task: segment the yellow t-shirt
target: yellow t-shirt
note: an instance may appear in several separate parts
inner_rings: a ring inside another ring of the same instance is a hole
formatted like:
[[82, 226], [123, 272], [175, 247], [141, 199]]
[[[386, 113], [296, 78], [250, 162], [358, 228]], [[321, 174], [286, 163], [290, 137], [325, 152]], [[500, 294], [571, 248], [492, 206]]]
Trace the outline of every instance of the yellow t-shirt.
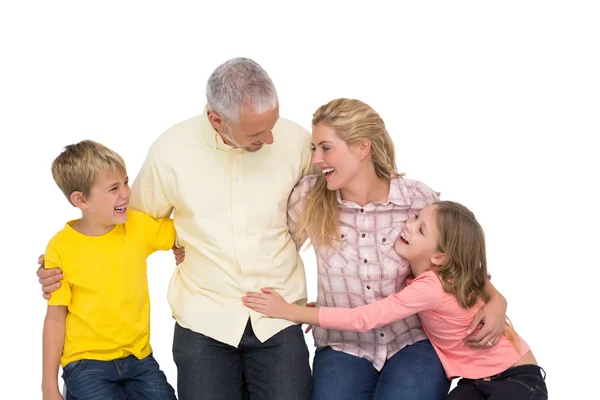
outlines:
[[67, 306], [65, 342], [60, 364], [64, 367], [69, 363], [81, 359], [111, 360], [133, 355], [141, 360], [152, 352], [149, 341], [150, 331], [150, 306], [145, 259], [156, 250], [169, 250], [175, 242], [175, 232], [173, 221], [168, 218], [156, 220], [145, 214], [129, 209], [127, 223], [117, 225], [107, 234], [95, 237], [83, 235], [71, 227], [77, 220], [71, 221], [49, 241], [45, 255], [45, 268], [61, 268], [64, 277], [58, 290], [53, 292], [48, 304], [52, 306]]

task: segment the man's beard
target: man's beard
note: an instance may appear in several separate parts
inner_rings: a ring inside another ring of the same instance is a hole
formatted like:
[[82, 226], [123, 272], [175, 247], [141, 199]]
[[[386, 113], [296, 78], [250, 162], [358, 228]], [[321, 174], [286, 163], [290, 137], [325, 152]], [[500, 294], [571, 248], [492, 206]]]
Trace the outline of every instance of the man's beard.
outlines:
[[247, 152], [255, 152], [259, 150], [260, 150], [260, 148], [255, 150], [248, 146], [241, 146], [233, 137], [232, 133], [232, 129], [228, 126], [226, 132], [222, 133], [223, 138], [230, 142], [233, 146], [232, 147], [240, 148]]

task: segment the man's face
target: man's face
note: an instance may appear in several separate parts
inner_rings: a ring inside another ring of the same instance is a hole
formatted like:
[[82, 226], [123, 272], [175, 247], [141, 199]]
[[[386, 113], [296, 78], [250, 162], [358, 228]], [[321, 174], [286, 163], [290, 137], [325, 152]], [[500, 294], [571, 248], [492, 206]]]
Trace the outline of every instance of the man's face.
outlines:
[[210, 121], [226, 143], [233, 147], [238, 147], [250, 152], [255, 152], [261, 149], [264, 144], [273, 144], [273, 137], [272, 130], [279, 117], [279, 107], [277, 107], [262, 114], [257, 114], [250, 112], [244, 112], [240, 115], [239, 122], [228, 125], [217, 114], [210, 112], [209, 117]]

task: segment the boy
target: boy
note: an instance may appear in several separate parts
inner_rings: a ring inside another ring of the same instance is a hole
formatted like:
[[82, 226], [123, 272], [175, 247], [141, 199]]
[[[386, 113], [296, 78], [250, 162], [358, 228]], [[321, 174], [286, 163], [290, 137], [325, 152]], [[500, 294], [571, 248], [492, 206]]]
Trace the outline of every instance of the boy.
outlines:
[[153, 357], [150, 342], [150, 306], [146, 270], [146, 258], [156, 250], [170, 250], [176, 241], [173, 221], [168, 218], [156, 220], [142, 213], [127, 210], [130, 194], [125, 163], [117, 153], [94, 141], [87, 140], [66, 147], [51, 165], [53, 178], [70, 203], [81, 210], [82, 218], [68, 222], [49, 242], [45, 254], [46, 268], [60, 267], [63, 273], [61, 285], [48, 302], [43, 334], [43, 375], [42, 388], [44, 400], [62, 399], [58, 386], [58, 365], [62, 365], [67, 399], [107, 400], [127, 398], [144, 399], [175, 399], [174, 391]]

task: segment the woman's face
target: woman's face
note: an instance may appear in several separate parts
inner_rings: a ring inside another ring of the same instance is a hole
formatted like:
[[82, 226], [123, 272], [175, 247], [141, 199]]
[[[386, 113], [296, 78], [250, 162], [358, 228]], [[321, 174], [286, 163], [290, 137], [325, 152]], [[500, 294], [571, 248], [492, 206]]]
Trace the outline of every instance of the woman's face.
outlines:
[[327, 188], [330, 190], [337, 190], [345, 188], [350, 181], [355, 177], [360, 170], [362, 164], [360, 156], [351, 148], [338, 136], [333, 128], [323, 124], [318, 124], [313, 127], [312, 134], [312, 144], [313, 156], [312, 161], [313, 165], [319, 166], [327, 182]]

